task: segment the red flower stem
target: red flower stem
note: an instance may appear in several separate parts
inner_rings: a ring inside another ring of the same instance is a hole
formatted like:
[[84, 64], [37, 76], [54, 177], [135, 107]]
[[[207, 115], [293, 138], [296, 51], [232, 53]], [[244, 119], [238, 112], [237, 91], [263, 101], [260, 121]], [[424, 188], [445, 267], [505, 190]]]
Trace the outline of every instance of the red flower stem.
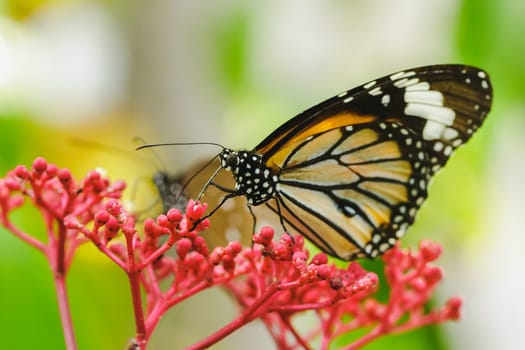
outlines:
[[164, 299], [160, 299], [156, 304], [151, 310], [151, 311], [148, 315], [146, 323], [146, 331], [147, 337], [146, 341], [148, 341], [150, 336], [151, 336], [156, 326], [168, 308], [166, 304]]
[[157, 249], [139, 264], [138, 267], [140, 269], [144, 268], [146, 266], [150, 265], [166, 252], [173, 246], [176, 240], [174, 236], [172, 234], [169, 239], [160, 247]]
[[65, 279], [66, 271], [65, 259], [66, 257], [65, 251], [66, 239], [66, 229], [64, 225], [63, 221], [58, 221], [58, 240], [56, 246], [56, 254], [57, 252], [56, 260], [56, 264], [55, 268], [57, 273], [57, 275], [61, 276]]
[[136, 331], [136, 338], [135, 338], [141, 349], [145, 349], [147, 340], [147, 336], [142, 302], [140, 286], [140, 271], [136, 265], [134, 253], [133, 239], [133, 235], [129, 233], [125, 234], [127, 253], [127, 265], [128, 263], [127, 271], [132, 297], [132, 301], [134, 310]]
[[26, 191], [22, 190], [22, 193], [31, 198], [35, 206], [40, 209], [44, 216], [49, 215], [54, 218], [58, 218], [62, 217], [61, 213], [56, 211], [54, 206], [49, 204], [43, 199], [42, 194], [42, 190], [40, 186], [32, 182], [31, 185], [33, 189], [33, 195]]
[[268, 285], [265, 292], [257, 299], [234, 320], [224, 327], [207, 338], [186, 348], [186, 350], [196, 350], [205, 349], [216, 343], [254, 319], [253, 316], [259, 308], [271, 298], [280, 288], [279, 283], [273, 283]]
[[[265, 282], [264, 273], [260, 273], [259, 276], [256, 280], [258, 284], [257, 289], [259, 290], [263, 290], [265, 285]], [[251, 260], [250, 263], [254, 271], [258, 271], [260, 272], [260, 269], [255, 262], [256, 261]]]
[[[76, 350], [77, 348], [69, 305], [65, 280], [66, 274], [66, 267], [65, 260], [66, 256], [65, 252], [66, 240], [66, 229], [62, 221], [57, 221], [58, 229], [58, 240], [54, 240], [50, 241], [49, 260], [54, 275], [54, 279], [57, 296], [57, 300], [66, 346], [68, 350]], [[52, 228], [53, 230], [52, 220], [48, 220], [48, 234], [52, 237]], [[54, 257], [50, 256], [52, 254], [57, 254]]]
[[[57, 300], [64, 336], [67, 350], [76, 350], [77, 346], [74, 333], [67, 294], [67, 291], [65, 283], [65, 275], [61, 272], [54, 270], [54, 280], [57, 296]], [[54, 266], [51, 267], [54, 269]]]
[[282, 319], [279, 314], [275, 313], [266, 314], [261, 316], [261, 320], [262, 320], [271, 336], [274, 340], [276, 344], [276, 348], [281, 349], [286, 349], [290, 348], [287, 342], [288, 337], [285, 331], [288, 330], [288, 325], [284, 324]]
[[141, 296], [140, 289], [139, 276], [140, 272], [136, 271], [128, 271], [128, 276], [132, 297], [132, 301], [134, 310], [136, 331], [136, 340], [139, 345], [143, 348], [147, 339], [146, 329]]
[[146, 278], [143, 278], [143, 280], [142, 284], [144, 288], [147, 295], [148, 296], [154, 297], [156, 299], [160, 298], [162, 296], [162, 292], [159, 285], [157, 278], [153, 269], [151, 265], [148, 266], [147, 265], [143, 271], [143, 272]]
[[[327, 317], [323, 318], [320, 310], [318, 313], [320, 320], [321, 344], [320, 349], [324, 350], [329, 348], [330, 342], [333, 337], [334, 333], [334, 329], [333, 325], [337, 323], [337, 318], [341, 318], [339, 310], [335, 311], [331, 313], [328, 313]], [[311, 339], [310, 337], [306, 339]]]
[[109, 250], [107, 246], [103, 244], [99, 241], [93, 241], [93, 242], [98, 249], [106, 255], [113, 261], [122, 269], [125, 271], [128, 271], [128, 268], [124, 262], [115, 254], [110, 250]]
[[402, 276], [398, 281], [390, 283], [391, 287], [389, 301], [385, 310], [384, 315], [381, 322], [381, 328], [385, 329], [389, 329], [394, 325], [396, 321], [399, 316], [399, 312], [395, 312], [399, 307], [399, 303], [402, 298], [404, 287], [403, 282], [407, 282], [409, 280], [404, 280]]
[[110, 250], [108, 248], [105, 244], [103, 244], [99, 238], [93, 234], [90, 230], [83, 226], [78, 229], [88, 238], [88, 239], [92, 241], [95, 246], [103, 253], [119, 266], [119, 267], [125, 271], [128, 271], [128, 268], [124, 262], [116, 255]]
[[[293, 282], [289, 282], [285, 283], [279, 282], [278, 290], [274, 291], [274, 294], [282, 291], [288, 289], [292, 289], [293, 287], [300, 286], [302, 282], [298, 281], [291, 281]], [[260, 317], [265, 314], [273, 311], [273, 309], [270, 305], [267, 308], [255, 310], [254, 311], [251, 319]], [[266, 290], [270, 287], [276, 283], [274, 282], [266, 287]], [[265, 290], [264, 293], [259, 297], [258, 298], [260, 299], [261, 297], [262, 299], [266, 292]], [[256, 303], [257, 301], [258, 299], [256, 299]], [[246, 302], [245, 305], [247, 306]]]
[[310, 346], [304, 338], [299, 335], [295, 327], [290, 323], [289, 317], [285, 319], [281, 314], [280, 316], [281, 322], [281, 326], [284, 326], [289, 330], [296, 340], [298, 344], [300, 344], [302, 348], [307, 350], [312, 348]]

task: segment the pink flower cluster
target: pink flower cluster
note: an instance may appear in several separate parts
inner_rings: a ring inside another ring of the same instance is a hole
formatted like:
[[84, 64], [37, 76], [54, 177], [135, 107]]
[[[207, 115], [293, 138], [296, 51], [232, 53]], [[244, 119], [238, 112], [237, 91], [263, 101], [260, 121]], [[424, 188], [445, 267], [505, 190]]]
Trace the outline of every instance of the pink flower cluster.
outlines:
[[[20, 238], [45, 253], [56, 276], [57, 294], [68, 349], [76, 349], [67, 300], [64, 279], [75, 250], [82, 243], [91, 242], [128, 275], [135, 317], [136, 333], [131, 347], [145, 349], [156, 326], [164, 313], [177, 304], [208, 288], [219, 286], [225, 288], [237, 302], [242, 312], [231, 322], [187, 349], [203, 349], [209, 347], [251, 321], [261, 318], [280, 349], [311, 348], [315, 343], [319, 349], [328, 349], [333, 342], [348, 332], [363, 328], [369, 330], [345, 349], [356, 349], [385, 334], [404, 331], [428, 324], [458, 319], [461, 301], [456, 298], [450, 299], [443, 309], [426, 312], [424, 308], [442, 277], [441, 270], [431, 264], [441, 254], [441, 246], [423, 240], [418, 252], [412, 253], [395, 247], [384, 255], [386, 277], [390, 288], [388, 302], [380, 303], [375, 296], [379, 279], [374, 273], [365, 271], [356, 261], [341, 269], [330, 262], [325, 254], [310, 255], [301, 236], [282, 235], [277, 241], [272, 228], [266, 227], [253, 235], [253, 247], [243, 247], [236, 241], [210, 251], [206, 241], [199, 233], [210, 226], [208, 219], [200, 221], [206, 211], [206, 205], [190, 201], [184, 214], [175, 208], [153, 220], [148, 218], [139, 230], [134, 216], [126, 211], [118, 200], [125, 185], [120, 182], [112, 184], [97, 172], [92, 172], [78, 185], [68, 173], [38, 157], [30, 170], [20, 166], [0, 180], [0, 223]], [[48, 242], [42, 242], [23, 231], [10, 221], [9, 214], [23, 203], [24, 196], [41, 211], [48, 233]], [[309, 311], [319, 320], [311, 329], [304, 330], [294, 324], [294, 316]]]
[[[84, 236], [75, 231], [67, 230], [64, 224], [65, 219], [74, 217], [78, 222], [87, 223], [93, 221], [94, 214], [102, 208], [102, 202], [109, 198], [120, 198], [125, 187], [125, 183], [121, 181], [112, 184], [97, 171], [91, 171], [81, 183], [77, 184], [68, 169], [59, 169], [56, 165], [47, 163], [44, 158], [36, 158], [30, 170], [20, 164], [4, 178], [0, 180], [0, 223], [20, 238], [44, 253], [48, 258], [54, 271], [65, 275], [70, 265], [74, 253], [78, 246], [87, 240]], [[38, 240], [24, 232], [10, 221], [9, 214], [15, 209], [24, 204], [24, 199], [29, 199], [34, 206], [40, 211], [44, 222], [47, 235], [47, 243]]]

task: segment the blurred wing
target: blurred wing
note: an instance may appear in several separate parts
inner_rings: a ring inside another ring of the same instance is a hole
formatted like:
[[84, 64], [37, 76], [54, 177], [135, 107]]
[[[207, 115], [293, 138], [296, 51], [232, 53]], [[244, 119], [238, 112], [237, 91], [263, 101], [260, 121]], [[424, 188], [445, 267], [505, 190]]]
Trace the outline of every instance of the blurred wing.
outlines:
[[491, 106], [492, 90], [486, 73], [476, 68], [458, 65], [444, 65], [417, 68], [398, 73], [376, 80], [327, 100], [288, 121], [256, 147], [255, 152], [262, 154], [266, 165], [279, 174], [276, 201], [268, 206], [297, 232], [305, 235], [326, 252], [346, 260], [364, 256], [373, 258], [387, 250], [404, 234], [427, 195], [427, 186], [431, 176], [445, 164], [455, 148], [467, 141], [483, 121]]
[[[221, 246], [226, 246], [229, 241], [235, 240], [239, 241], [245, 246], [250, 246], [253, 227], [253, 219], [250, 214], [244, 197], [240, 196], [230, 199], [222, 206], [211, 219], [211, 225], [209, 229], [201, 233], [206, 240], [210, 248]], [[179, 197], [178, 194], [188, 179], [204, 165], [206, 161], [203, 161], [190, 168], [185, 173], [175, 176], [160, 172], [155, 175], [154, 181], [158, 194], [162, 201], [164, 214], [172, 207], [184, 211], [188, 200], [196, 198], [208, 180], [219, 165], [218, 161], [209, 165], [191, 181]], [[210, 185], [202, 199], [202, 203], [208, 203], [209, 207], [213, 208], [219, 204], [225, 193]], [[235, 184], [231, 174], [222, 170], [217, 176], [214, 181], [225, 187], [234, 188]]]

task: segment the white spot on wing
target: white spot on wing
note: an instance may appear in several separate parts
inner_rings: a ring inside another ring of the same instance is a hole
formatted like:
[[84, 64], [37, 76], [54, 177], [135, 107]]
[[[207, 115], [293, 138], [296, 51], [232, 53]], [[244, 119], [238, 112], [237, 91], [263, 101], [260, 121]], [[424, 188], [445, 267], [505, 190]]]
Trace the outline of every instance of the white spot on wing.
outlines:
[[436, 121], [442, 124], [441, 128], [444, 128], [444, 125], [452, 125], [454, 121], [455, 117], [455, 112], [451, 109], [446, 107], [429, 105], [417, 103], [408, 103], [404, 111], [405, 114], [422, 118], [431, 121]]
[[428, 120], [425, 125], [424, 129], [423, 130], [423, 138], [426, 140], [431, 140], [438, 139], [440, 138], [444, 128], [445, 127], [441, 124], [431, 120]]
[[376, 81], [372, 81], [368, 83], [363, 86], [364, 89], [368, 89], [375, 85], [376, 83]]
[[382, 252], [384, 252], [390, 248], [390, 247], [387, 243], [383, 243], [379, 246], [379, 250]]
[[457, 139], [453, 141], [452, 144], [455, 147], [457, 147], [463, 143], [464, 142], [460, 139]]
[[351, 216], [352, 216], [356, 214], [356, 213], [355, 209], [349, 206], [345, 206], [344, 209], [350, 217]]
[[384, 95], [383, 95], [381, 99], [381, 103], [385, 106], [387, 106], [390, 102], [390, 95], [386, 94]]
[[406, 87], [406, 91], [417, 91], [430, 90], [430, 84], [427, 82], [419, 82], [419, 83]]
[[369, 94], [375, 96], [375, 95], [379, 95], [383, 93], [382, 92], [380, 88], [381, 87], [377, 87], [369, 91]]
[[443, 143], [441, 142], [436, 142], [433, 147], [433, 150], [437, 152], [440, 152], [444, 147]]
[[417, 74], [413, 71], [406, 72], [402, 71], [403, 72], [399, 72], [392, 75], [390, 77], [391, 80], [398, 80], [396, 79], [406, 78], [414, 75]]
[[416, 78], [410, 79], [405, 78], [398, 81], [394, 82], [394, 86], [398, 87], [399, 88], [404, 88], [418, 83], [420, 79]]
[[457, 130], [452, 128], [446, 128], [443, 134], [443, 138], [447, 140], [451, 140], [456, 138], [459, 134]]
[[355, 98], [351, 96], [343, 100], [344, 103], [348, 103], [352, 101], [352, 100]]
[[438, 106], [442, 106], [444, 98], [442, 93], [438, 91], [405, 91], [404, 98], [405, 102], [410, 103], [415, 103], [428, 104]]

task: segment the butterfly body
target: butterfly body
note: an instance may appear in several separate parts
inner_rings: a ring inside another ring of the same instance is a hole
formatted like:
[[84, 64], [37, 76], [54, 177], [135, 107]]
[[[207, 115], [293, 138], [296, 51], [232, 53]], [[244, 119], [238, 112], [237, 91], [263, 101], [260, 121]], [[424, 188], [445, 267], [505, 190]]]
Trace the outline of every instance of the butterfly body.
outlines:
[[232, 172], [236, 183], [235, 192], [236, 195], [244, 195], [247, 199], [249, 205], [258, 205], [265, 202], [274, 196], [278, 179], [278, 175], [271, 169], [263, 164], [263, 158], [254, 152], [246, 151], [234, 151], [229, 149], [225, 149], [220, 153], [221, 165], [224, 169]]
[[170, 209], [175, 208], [183, 211], [186, 206], [189, 200], [183, 195], [179, 195], [182, 189], [182, 181], [177, 177], [171, 176], [167, 173], [162, 171], [157, 171], [154, 175], [152, 179], [154, 185], [162, 202], [162, 212], [167, 213]]

